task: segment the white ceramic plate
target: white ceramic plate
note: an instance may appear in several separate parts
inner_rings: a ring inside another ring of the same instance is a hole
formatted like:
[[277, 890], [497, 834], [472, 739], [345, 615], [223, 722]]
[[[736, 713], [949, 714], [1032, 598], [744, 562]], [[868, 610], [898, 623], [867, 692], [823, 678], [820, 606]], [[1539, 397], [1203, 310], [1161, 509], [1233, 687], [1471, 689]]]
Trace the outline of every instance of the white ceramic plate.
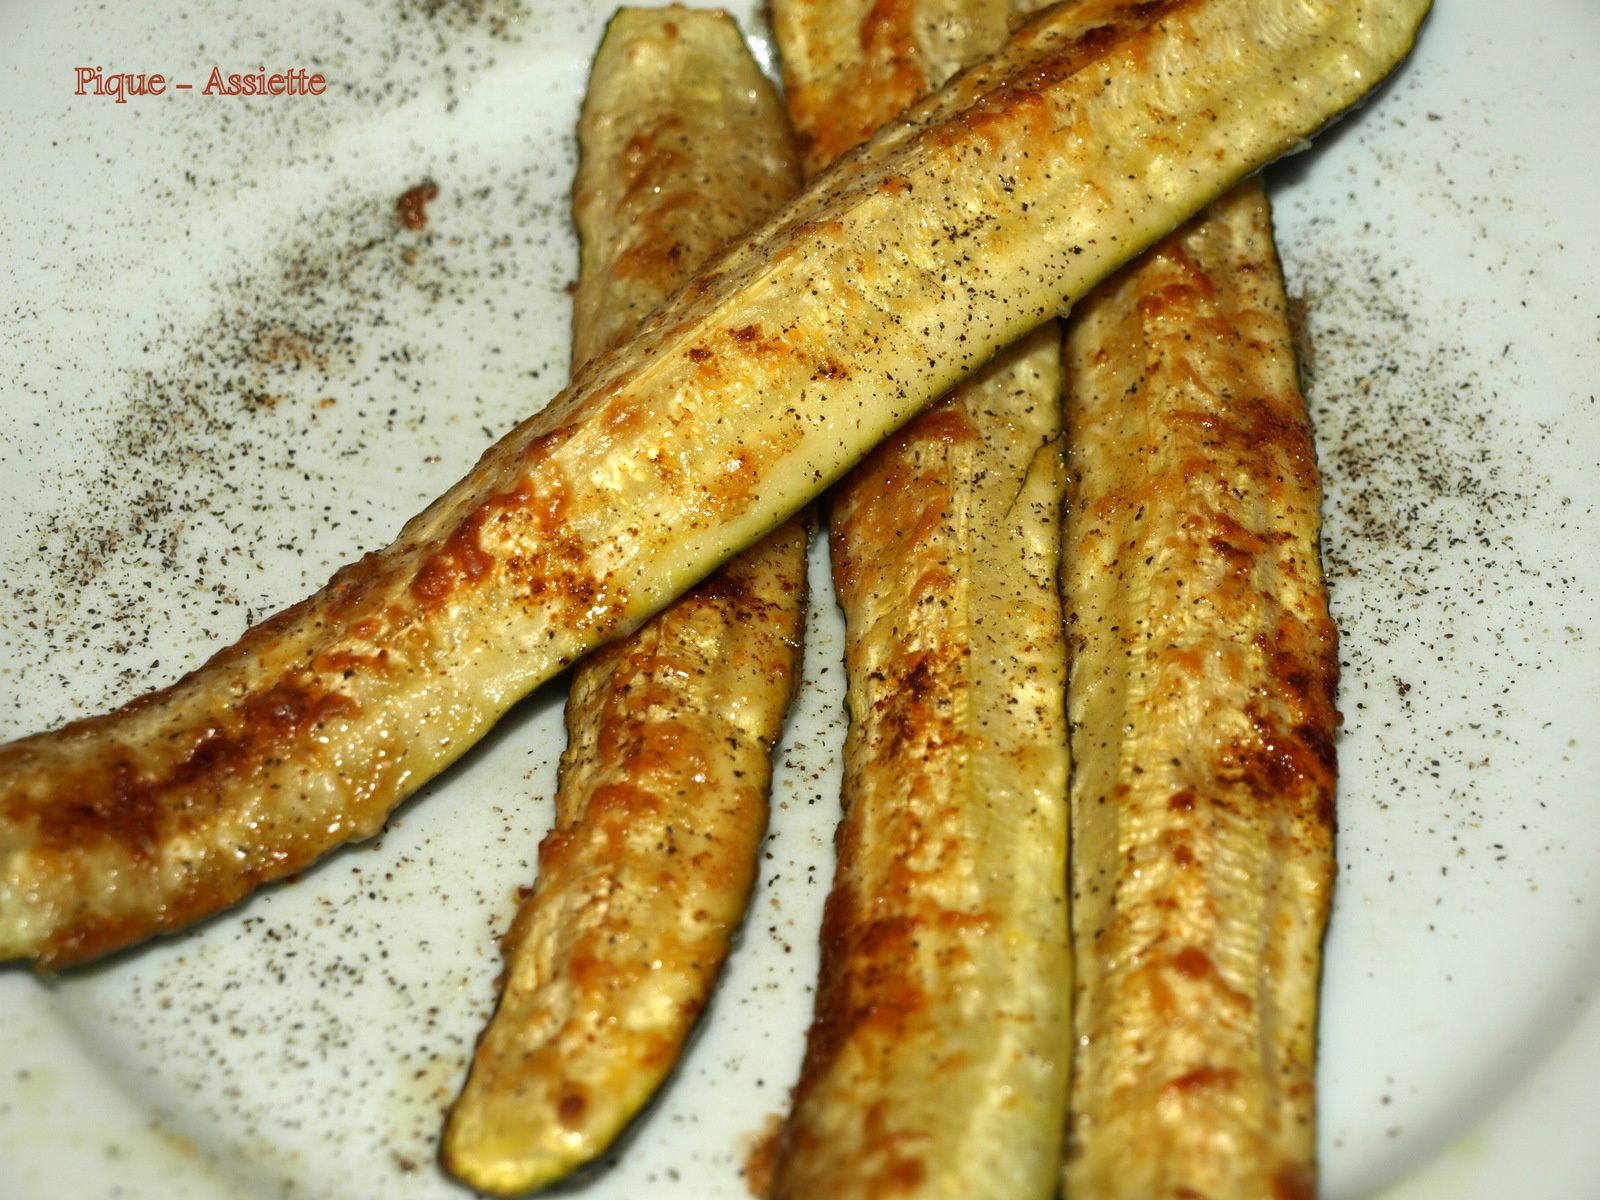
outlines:
[[[576, 104], [605, 11], [587, 0], [353, 0], [318, 4], [0, 5], [6, 196], [0, 254], [0, 735], [15, 736], [96, 710], [177, 675], [392, 532], [563, 380], [573, 249], [566, 216]], [[1555, 0], [1510, 14], [1490, 0], [1456, 0], [1431, 19], [1416, 56], [1373, 104], [1274, 175], [1283, 252], [1312, 334], [1311, 386], [1329, 485], [1328, 553], [1345, 652], [1340, 890], [1327, 954], [1321, 1140], [1327, 1195], [1552, 1200], [1600, 1194], [1600, 1143], [1587, 1133], [1600, 1092], [1600, 785], [1599, 473], [1600, 269], [1591, 186], [1600, 12], [1585, 0]], [[187, 934], [52, 981], [0, 969], [0, 1197], [447, 1197], [463, 1195], [434, 1166], [434, 1135], [491, 999], [497, 945], [550, 814], [560, 698], [547, 688], [383, 833]], [[608, 1166], [573, 1193], [585, 1197], [740, 1198], [744, 1148], [782, 1108], [803, 1044], [842, 742], [837, 621], [824, 572], [816, 571], [808, 679], [784, 749], [762, 885], [739, 951], [680, 1074]], [[201, 94], [212, 65], [226, 73], [310, 67], [330, 80], [324, 97], [231, 98]], [[194, 89], [128, 101], [74, 94], [77, 66], [163, 74]], [[425, 233], [398, 229], [394, 199], [424, 178], [440, 185]]]

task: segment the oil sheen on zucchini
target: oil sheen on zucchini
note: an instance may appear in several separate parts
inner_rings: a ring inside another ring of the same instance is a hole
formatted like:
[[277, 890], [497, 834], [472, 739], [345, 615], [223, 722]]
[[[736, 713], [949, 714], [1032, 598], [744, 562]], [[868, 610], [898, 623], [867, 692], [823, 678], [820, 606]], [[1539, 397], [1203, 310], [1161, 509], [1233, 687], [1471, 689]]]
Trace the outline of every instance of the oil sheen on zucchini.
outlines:
[[462, 481], [405, 526], [393, 545], [344, 568], [317, 595], [270, 618], [184, 679], [114, 712], [0, 747], [0, 955], [56, 964], [82, 960], [193, 922], [348, 841], [374, 835], [395, 805], [459, 757], [518, 699], [596, 646], [625, 633], [804, 506], [924, 406], [1232, 186], [1358, 102], [1409, 50], [1428, 0], [1162, 0], [1047, 9], [992, 59], [961, 75], [824, 174], [760, 229], [730, 248], [627, 341], [585, 368], [567, 390], [489, 449]]
[[[505, 939], [506, 970], [498, 1010], [479, 1043], [465, 1088], [450, 1114], [441, 1151], [447, 1170], [481, 1190], [508, 1196], [552, 1184], [605, 1151], [670, 1073], [710, 991], [748, 901], [766, 823], [772, 752], [798, 677], [806, 595], [806, 528], [797, 518], [729, 562], [633, 633], [588, 657], [575, 667], [566, 712], [568, 743], [561, 765], [554, 828], [540, 847], [538, 881]], [[758, 222], [799, 189], [799, 171], [783, 107], [726, 13], [670, 8], [619, 12], [597, 53], [579, 126], [581, 164], [573, 203], [583, 253], [574, 316], [574, 363], [581, 364], [622, 338], [724, 243]]]
[[1074, 763], [1072, 891], [1077, 976], [1072, 1131], [1063, 1189], [1076, 1200], [1203, 1196], [1211, 1200], [1306, 1200], [1315, 1195], [1314, 1054], [1320, 943], [1333, 882], [1334, 691], [1338, 658], [1318, 559], [1319, 484], [1265, 196], [1250, 182], [1101, 287], [1073, 313], [1065, 356], [1072, 489], [1063, 563], [1073, 649], [1069, 699]]
[[[1010, 348], [885, 442], [839, 486], [829, 517], [835, 587], [845, 616], [849, 726], [835, 877], [823, 917], [821, 970], [804, 1065], [780, 1139], [772, 1195], [777, 1200], [806, 1197], [1049, 1197], [1057, 1180], [1071, 1050], [1069, 953], [1066, 909], [1067, 763], [1064, 636], [1056, 585], [1064, 472], [1060, 454], [1060, 333], [1053, 321]], [[866, 0], [775, 0], [773, 17], [792, 115], [814, 171], [964, 65], [1003, 43], [1013, 11], [1008, 0], [912, 0], [889, 7]]]

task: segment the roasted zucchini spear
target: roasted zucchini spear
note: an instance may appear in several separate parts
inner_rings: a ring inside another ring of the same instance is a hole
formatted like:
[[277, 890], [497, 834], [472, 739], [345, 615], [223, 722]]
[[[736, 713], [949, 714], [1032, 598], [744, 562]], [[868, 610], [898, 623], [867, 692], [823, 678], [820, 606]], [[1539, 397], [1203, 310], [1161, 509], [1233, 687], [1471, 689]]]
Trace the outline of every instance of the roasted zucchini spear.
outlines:
[[61, 965], [191, 923], [349, 840], [374, 834], [396, 804], [453, 761], [518, 699], [595, 646], [625, 633], [806, 504], [927, 403], [1236, 183], [1359, 101], [1408, 51], [1428, 0], [1160, 0], [1046, 10], [993, 58], [911, 111], [722, 256], [630, 339], [583, 371], [573, 386], [491, 448], [467, 477], [406, 526], [393, 546], [345, 568], [316, 596], [266, 621], [183, 680], [112, 713], [0, 747], [0, 955]]
[[[750, 894], [765, 826], [772, 752], [798, 677], [806, 595], [806, 529], [795, 519], [732, 561], [630, 635], [589, 656], [575, 668], [566, 711], [568, 745], [561, 764], [554, 828], [541, 845], [537, 883], [504, 942], [507, 965], [498, 1010], [479, 1043], [465, 1088], [450, 1114], [441, 1149], [445, 1167], [476, 1188], [507, 1196], [550, 1184], [603, 1153], [669, 1074], [708, 995]], [[573, 204], [583, 249], [574, 320], [574, 361], [581, 364], [627, 334], [719, 246], [762, 219], [799, 188], [798, 167], [782, 106], [726, 13], [669, 9], [623, 10], [612, 20], [595, 60], [578, 131], [582, 158]]]
[[1065, 353], [1072, 490], [1063, 562], [1070, 621], [1076, 1054], [1065, 1194], [1077, 1200], [1312, 1198], [1315, 1194], [1314, 1045], [1320, 946], [1333, 880], [1334, 692], [1338, 661], [1318, 560], [1319, 483], [1264, 193], [1251, 182], [1107, 283], [1075, 310]]
[[847, 479], [831, 509], [834, 578], [847, 623], [848, 732], [837, 869], [824, 914], [816, 1014], [777, 1165], [775, 1197], [1050, 1196], [1059, 1162], [1071, 1044], [1066, 896], [1066, 777], [1063, 639], [1054, 576], [1060, 544], [1059, 374], [1054, 330], [1030, 336], [887, 443]]
[[[1067, 758], [1064, 637], [1056, 585], [1062, 494], [1059, 328], [1053, 321], [1002, 354], [880, 447], [842, 483], [829, 511], [833, 572], [845, 620], [849, 726], [836, 874], [824, 916], [816, 1014], [774, 1175], [773, 1197], [1049, 1197], [1057, 1180], [1071, 1054], [1070, 967], [1066, 906]], [[962, 65], [1003, 43], [1012, 10], [1008, 0], [923, 1], [886, 6], [867, 0], [775, 0], [773, 16], [791, 110], [813, 167], [844, 151]]]

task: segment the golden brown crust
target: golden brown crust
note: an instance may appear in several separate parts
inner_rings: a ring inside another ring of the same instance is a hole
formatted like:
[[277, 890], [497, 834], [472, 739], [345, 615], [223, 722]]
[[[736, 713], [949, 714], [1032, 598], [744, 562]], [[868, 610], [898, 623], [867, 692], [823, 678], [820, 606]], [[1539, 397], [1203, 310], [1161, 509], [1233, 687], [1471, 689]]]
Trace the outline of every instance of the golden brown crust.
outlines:
[[975, 58], [998, 47], [1027, 14], [1043, 6], [1036, 0], [985, 4], [970, 0], [776, 0], [771, 9], [779, 41], [787, 49], [781, 59], [787, 103], [802, 149], [802, 163], [809, 178], [857, 146]]
[[[353, 838], [371, 835], [398, 802], [449, 764], [521, 696], [601, 642], [625, 632], [804, 505], [931, 399], [1242, 176], [1289, 148], [1360, 97], [1409, 49], [1425, 0], [1306, 5], [1297, 0], [1187, 0], [1181, 10], [1107, 12], [1111, 31], [1086, 39], [1078, 22], [1048, 10], [984, 68], [970, 72], [847, 160], [692, 282], [630, 341], [584, 370], [574, 385], [488, 451], [469, 475], [402, 530], [398, 540], [174, 687], [110, 717], [0, 747], [0, 957], [70, 962], [185, 923]], [[286, 682], [312, 697], [337, 696], [352, 712], [303, 727], [286, 744], [258, 745], [238, 771], [189, 779], [180, 769], [216, 727], [231, 735], [248, 721], [247, 703]], [[98, 796], [119, 777], [149, 787], [154, 846], [136, 854], [73, 783], [88, 769]], [[87, 829], [84, 844], [59, 852], [39, 842], [41, 813], [79, 803]], [[754, 325], [766, 333], [749, 346], [732, 335]], [[739, 477], [731, 493], [713, 486], [730, 473]]]
[[[772, 752], [798, 679], [806, 596], [806, 528], [796, 519], [734, 559], [637, 630], [586, 658], [573, 671], [554, 827], [540, 846], [538, 880], [503, 942], [507, 965], [499, 1007], [477, 1048], [466, 1085], [450, 1114], [441, 1150], [448, 1170], [475, 1186], [506, 1195], [548, 1185], [603, 1153], [669, 1074], [708, 996], [748, 901], [766, 823]], [[725, 240], [760, 220], [799, 184], [783, 108], [726, 14], [671, 9], [625, 11], [614, 20], [595, 62], [579, 133], [584, 162], [573, 202], [584, 249], [573, 325], [579, 364], [626, 333]]]
[[814, 176], [841, 155], [870, 138], [887, 117], [909, 107], [926, 93], [930, 84], [919, 59], [913, 26], [914, 0], [871, 0], [858, 14], [841, 5], [818, 3], [780, 3], [773, 5], [781, 43], [787, 48], [782, 57], [787, 104], [800, 140], [806, 173]]
[[1069, 700], [1075, 768], [1073, 905], [1078, 978], [1072, 1140], [1064, 1187], [1085, 1200], [1194, 1195], [1217, 1199], [1314, 1194], [1314, 1037], [1320, 942], [1332, 886], [1336, 639], [1318, 561], [1319, 483], [1264, 194], [1250, 183], [1089, 296], [1075, 312], [1067, 349], [1069, 443], [1075, 480], [1068, 518], [1064, 579], [1074, 651]]

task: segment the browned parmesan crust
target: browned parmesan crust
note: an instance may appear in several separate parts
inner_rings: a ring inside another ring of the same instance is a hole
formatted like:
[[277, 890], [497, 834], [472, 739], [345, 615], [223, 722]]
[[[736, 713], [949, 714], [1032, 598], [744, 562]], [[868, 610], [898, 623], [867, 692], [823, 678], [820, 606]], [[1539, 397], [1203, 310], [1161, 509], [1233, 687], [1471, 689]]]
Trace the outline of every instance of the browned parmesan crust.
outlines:
[[407, 525], [392, 546], [342, 570], [319, 594], [269, 620], [183, 680], [115, 712], [0, 747], [0, 955], [57, 964], [81, 960], [191, 922], [379, 827], [393, 807], [471, 746], [513, 702], [592, 648], [627, 631], [795, 512], [932, 399], [1259, 166], [1287, 150], [1360, 99], [1409, 50], [1427, 0], [1166, 0], [1090, 7], [1046, 11], [981, 68], [968, 72], [824, 176], [767, 224], [721, 256], [627, 342], [586, 369], [569, 389], [491, 448], [462, 481]]
[[[498, 1010], [478, 1045], [466, 1085], [450, 1114], [441, 1154], [449, 1171], [482, 1190], [511, 1195], [550, 1184], [604, 1152], [672, 1070], [709, 993], [748, 901], [766, 821], [771, 755], [798, 678], [806, 596], [806, 529], [797, 519], [740, 555], [633, 633], [583, 660], [573, 671], [554, 827], [541, 846], [537, 884], [504, 941], [507, 966]], [[582, 161], [573, 205], [583, 247], [574, 326], [574, 360], [580, 363], [625, 335], [723, 242], [762, 219], [798, 188], [798, 170], [783, 107], [725, 13], [625, 9], [614, 19], [597, 57], [579, 130]]]
[[1076, 1055], [1065, 1193], [1080, 1200], [1177, 1198], [1306, 1200], [1315, 1194], [1314, 1061], [1319, 949], [1334, 878], [1333, 820], [1336, 642], [1318, 564], [1319, 484], [1265, 197], [1252, 182], [1105, 284], [1074, 312], [1066, 354], [1072, 492], [1063, 565], [1071, 635]]

